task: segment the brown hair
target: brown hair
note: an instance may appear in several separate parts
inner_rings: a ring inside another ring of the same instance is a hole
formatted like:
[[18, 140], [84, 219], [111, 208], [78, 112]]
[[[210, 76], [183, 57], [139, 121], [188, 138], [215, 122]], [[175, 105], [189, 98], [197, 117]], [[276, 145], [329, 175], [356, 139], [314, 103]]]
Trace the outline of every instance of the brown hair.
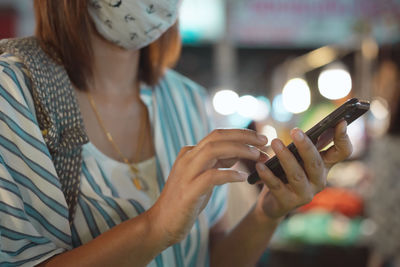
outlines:
[[[34, 6], [36, 21], [36, 35], [43, 49], [58, 63], [64, 66], [73, 84], [78, 88], [86, 91], [88, 79], [92, 76], [92, 57], [93, 55], [90, 43], [90, 34], [94, 29], [88, 11], [88, 0], [34, 0]], [[163, 75], [165, 68], [173, 66], [179, 57], [181, 45], [180, 40], [177, 23], [171, 27], [159, 39], [148, 46], [141, 49], [139, 67], [139, 79], [149, 85], [155, 85]]]

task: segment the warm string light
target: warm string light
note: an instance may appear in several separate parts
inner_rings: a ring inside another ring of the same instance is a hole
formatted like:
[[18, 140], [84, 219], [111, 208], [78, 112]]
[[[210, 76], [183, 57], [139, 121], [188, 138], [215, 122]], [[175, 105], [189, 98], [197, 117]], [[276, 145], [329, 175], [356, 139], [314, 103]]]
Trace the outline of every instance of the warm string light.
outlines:
[[240, 96], [234, 91], [224, 89], [226, 90], [221, 90], [216, 93], [213, 98], [213, 106], [215, 110], [218, 114], [226, 116], [231, 115], [237, 115], [251, 120], [260, 121], [265, 120], [269, 115], [271, 107], [269, 106], [271, 105], [269, 99], [265, 97], [255, 97], [250, 95], [246, 95]]
[[288, 81], [285, 85], [282, 92], [283, 102], [284, 105], [287, 110], [295, 114], [300, 113], [305, 111], [309, 108], [311, 101], [311, 96], [310, 89], [307, 83], [304, 79], [299, 78], [295, 78]]
[[336, 64], [322, 71], [319, 76], [318, 80], [318, 84], [319, 92], [326, 98], [331, 100], [335, 100], [343, 98], [347, 96], [350, 92], [352, 88], [352, 81], [351, 76], [344, 66]]

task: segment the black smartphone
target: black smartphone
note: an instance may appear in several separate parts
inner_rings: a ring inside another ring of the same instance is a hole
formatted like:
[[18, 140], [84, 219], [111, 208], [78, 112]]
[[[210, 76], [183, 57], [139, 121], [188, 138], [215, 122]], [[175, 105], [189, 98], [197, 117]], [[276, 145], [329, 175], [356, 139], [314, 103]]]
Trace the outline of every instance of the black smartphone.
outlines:
[[[356, 98], [353, 98], [348, 100], [342, 105], [335, 110], [306, 132], [306, 134], [315, 145], [320, 144], [324, 144], [318, 149], [321, 149], [327, 145], [333, 140], [334, 134], [334, 129], [337, 124], [343, 120], [346, 120], [348, 125], [365, 113], [369, 110], [370, 105], [368, 101], [361, 101]], [[275, 176], [282, 180], [285, 183], [289, 183], [281, 166], [278, 158], [275, 155], [264, 164], [273, 172]], [[294, 155], [298, 161], [302, 164], [302, 160], [293, 142], [287, 147]], [[253, 184], [260, 180], [257, 172], [253, 172], [248, 178], [248, 183]]]

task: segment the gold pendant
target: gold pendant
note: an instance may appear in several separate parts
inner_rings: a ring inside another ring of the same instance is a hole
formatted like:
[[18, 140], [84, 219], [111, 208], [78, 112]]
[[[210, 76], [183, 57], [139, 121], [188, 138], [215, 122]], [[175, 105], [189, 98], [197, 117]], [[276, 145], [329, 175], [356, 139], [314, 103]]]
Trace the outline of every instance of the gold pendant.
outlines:
[[138, 178], [136, 176], [134, 179], [133, 177], [133, 182], [135, 186], [138, 190], [142, 190], [142, 187], [140, 182]]
[[145, 191], [147, 191], [149, 189], [147, 184], [143, 178], [141, 177], [139, 173], [134, 173], [134, 176], [132, 177], [132, 181], [135, 186], [138, 190]]

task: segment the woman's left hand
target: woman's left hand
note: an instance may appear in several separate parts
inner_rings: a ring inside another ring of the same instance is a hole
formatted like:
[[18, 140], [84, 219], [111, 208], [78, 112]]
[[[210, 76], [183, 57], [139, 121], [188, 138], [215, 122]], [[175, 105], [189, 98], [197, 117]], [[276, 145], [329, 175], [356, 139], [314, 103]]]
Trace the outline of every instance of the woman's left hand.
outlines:
[[280, 180], [262, 163], [257, 163], [256, 168], [260, 178], [269, 189], [268, 191], [265, 187], [259, 198], [256, 208], [263, 212], [267, 217], [274, 219], [279, 219], [295, 208], [301, 206], [310, 202], [314, 196], [325, 188], [327, 175], [330, 168], [336, 163], [345, 159], [351, 155], [352, 151], [352, 146], [346, 132], [347, 124], [344, 120], [335, 127], [334, 144], [328, 149], [320, 153], [315, 146], [307, 136], [299, 129], [292, 130], [291, 136], [304, 163], [303, 168], [298, 162], [294, 156], [284, 145], [279, 139], [272, 140], [271, 145], [285, 172], [289, 183], [285, 184]]

